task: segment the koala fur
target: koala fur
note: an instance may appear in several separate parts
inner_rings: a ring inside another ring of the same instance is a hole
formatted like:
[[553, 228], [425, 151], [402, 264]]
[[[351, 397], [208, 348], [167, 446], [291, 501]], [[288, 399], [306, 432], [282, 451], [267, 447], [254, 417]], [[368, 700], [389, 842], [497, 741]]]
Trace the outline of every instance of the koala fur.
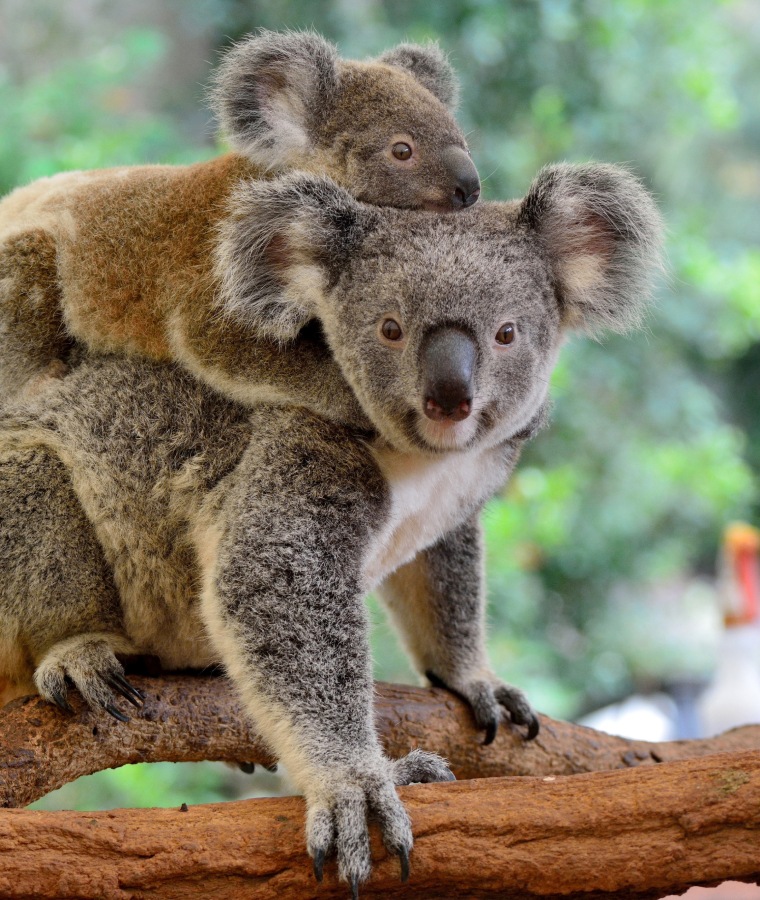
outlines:
[[384, 601], [419, 672], [465, 698], [489, 741], [504, 717], [536, 734], [537, 718], [522, 693], [494, 676], [485, 650], [483, 564], [479, 511], [507, 480], [523, 443], [542, 420], [551, 369], [568, 327], [624, 327], [638, 320], [659, 255], [659, 219], [651, 199], [631, 175], [608, 166], [558, 166], [542, 171], [523, 201], [481, 205], [456, 216], [369, 207], [326, 179], [294, 174], [256, 186], [262, 200], [279, 212], [269, 244], [295, 241], [322, 269], [301, 294], [298, 254], [278, 251], [269, 260], [276, 270], [264, 298], [254, 295], [247, 314], [274, 327], [306, 312], [319, 318], [330, 351], [371, 425], [363, 430], [320, 417], [304, 407], [261, 403], [251, 410], [222, 397], [175, 365], [119, 358], [89, 358], [42, 394], [20, 398], [0, 416], [0, 565], [7, 574], [0, 581], [0, 675], [65, 706], [67, 678], [93, 707], [118, 713], [116, 693], [138, 706], [142, 700], [124, 679], [116, 653], [155, 654], [168, 669], [222, 662], [260, 730], [306, 796], [307, 846], [319, 878], [327, 855], [336, 851], [341, 876], [355, 888], [371, 871], [367, 817], [377, 819], [388, 851], [398, 854], [405, 875], [412, 842], [410, 823], [393, 787], [414, 780], [445, 780], [452, 777], [442, 760], [419, 750], [394, 763], [383, 756], [373, 724], [372, 677], [363, 595], [374, 589]]
[[[280, 355], [270, 340], [250, 334], [236, 322], [220, 322], [219, 284], [224, 275], [224, 254], [218, 252], [218, 237], [248, 185], [289, 169], [324, 173], [366, 203], [443, 211], [461, 208], [477, 199], [480, 184], [463, 136], [449, 109], [456, 95], [454, 74], [437, 46], [402, 45], [369, 62], [341, 61], [334, 46], [314, 33], [261, 33], [239, 43], [226, 55], [215, 76], [210, 100], [236, 152], [191, 166], [142, 166], [60, 174], [15, 190], [0, 205], [0, 394], [9, 395], [38, 376], [60, 374], [75, 341], [100, 353], [125, 352], [161, 361], [176, 360], [240, 402], [299, 400], [321, 412], [350, 420], [357, 410], [350, 395], [325, 397], [317, 385], [310, 392], [277, 365]], [[330, 357], [319, 342], [303, 342], [301, 352], [313, 374], [324, 369], [324, 376], [311, 381], [341, 383]], [[392, 148], [401, 141], [413, 150], [410, 159], [395, 159]]]

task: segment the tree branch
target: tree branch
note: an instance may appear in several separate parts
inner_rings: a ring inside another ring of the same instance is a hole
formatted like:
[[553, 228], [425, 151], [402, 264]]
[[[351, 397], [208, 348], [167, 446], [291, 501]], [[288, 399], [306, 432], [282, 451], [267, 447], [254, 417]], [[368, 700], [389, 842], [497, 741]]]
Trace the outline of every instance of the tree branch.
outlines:
[[[611, 896], [644, 900], [731, 878], [754, 881], [760, 878], [760, 753], [742, 752], [637, 769], [564, 777], [486, 779], [400, 789], [412, 818], [415, 837], [410, 884], [400, 884], [398, 859], [389, 857], [373, 833], [374, 876], [362, 889], [362, 897], [499, 897], [508, 900], [597, 900]], [[138, 897], [184, 898], [347, 898], [348, 888], [336, 880], [334, 861], [327, 863], [324, 883], [317, 887], [304, 846], [303, 804], [300, 797], [215, 804], [191, 808], [72, 813], [7, 810], [0, 813], [0, 895], [39, 900], [94, 897], [115, 900]]]
[[[90, 712], [76, 696], [71, 699], [75, 714], [66, 714], [36, 697], [22, 698], [0, 710], [0, 807], [23, 806], [79, 776], [128, 763], [213, 760], [255, 762], [270, 766], [274, 760], [248, 721], [226, 679], [190, 676], [164, 676], [157, 678], [130, 676], [131, 681], [149, 695], [143, 710], [133, 715], [128, 726], [111, 719], [107, 714]], [[539, 738], [526, 744], [517, 730], [505, 725], [492, 745], [482, 746], [483, 734], [475, 730], [469, 710], [461, 701], [445, 691], [398, 685], [377, 684], [376, 719], [387, 752], [395, 758], [418, 746], [445, 755], [459, 779], [513, 775], [562, 775], [652, 765], [657, 762], [690, 759], [725, 751], [760, 749], [760, 726], [747, 726], [708, 740], [650, 743], [613, 737], [576, 725], [542, 717]]]

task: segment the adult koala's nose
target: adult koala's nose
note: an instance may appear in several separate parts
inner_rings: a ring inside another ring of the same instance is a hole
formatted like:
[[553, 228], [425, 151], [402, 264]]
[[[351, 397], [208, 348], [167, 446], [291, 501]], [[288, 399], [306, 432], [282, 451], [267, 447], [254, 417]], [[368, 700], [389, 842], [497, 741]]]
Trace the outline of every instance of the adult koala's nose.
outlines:
[[421, 351], [421, 364], [423, 376], [423, 411], [430, 420], [460, 422], [471, 414], [474, 391], [474, 375], [477, 358], [477, 345], [472, 336], [456, 326], [442, 326], [429, 332], [424, 338]]
[[468, 153], [460, 147], [453, 145], [444, 149], [441, 154], [442, 160], [451, 176], [452, 192], [450, 198], [452, 208], [456, 210], [471, 206], [476, 202], [480, 194], [480, 182], [477, 170]]

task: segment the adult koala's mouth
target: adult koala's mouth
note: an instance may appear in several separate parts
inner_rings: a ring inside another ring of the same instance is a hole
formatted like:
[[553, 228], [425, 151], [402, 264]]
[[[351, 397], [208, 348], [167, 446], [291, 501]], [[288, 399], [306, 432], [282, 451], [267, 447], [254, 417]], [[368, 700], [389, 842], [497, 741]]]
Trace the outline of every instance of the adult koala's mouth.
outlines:
[[425, 416], [422, 410], [415, 407], [407, 409], [398, 424], [410, 448], [429, 454], [437, 454], [468, 449], [474, 444], [482, 432], [480, 425], [480, 416], [476, 410], [466, 419], [459, 421], [448, 420], [434, 421]]

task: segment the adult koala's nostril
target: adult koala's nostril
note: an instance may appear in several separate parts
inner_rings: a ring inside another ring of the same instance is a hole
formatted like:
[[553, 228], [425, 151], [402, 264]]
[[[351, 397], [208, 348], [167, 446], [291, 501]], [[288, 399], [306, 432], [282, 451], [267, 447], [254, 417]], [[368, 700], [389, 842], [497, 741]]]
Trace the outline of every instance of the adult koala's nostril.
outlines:
[[475, 340], [466, 332], [454, 326], [442, 326], [427, 334], [422, 344], [421, 359], [423, 378], [423, 410], [425, 415], [433, 421], [461, 421], [471, 415], [474, 390], [474, 374], [477, 357], [477, 346]]
[[461, 400], [456, 407], [452, 409], [448, 409], [441, 406], [433, 397], [427, 397], [425, 403], [424, 412], [427, 417], [434, 421], [442, 421], [446, 420], [457, 422], [464, 420], [470, 415], [472, 402], [471, 399]]

